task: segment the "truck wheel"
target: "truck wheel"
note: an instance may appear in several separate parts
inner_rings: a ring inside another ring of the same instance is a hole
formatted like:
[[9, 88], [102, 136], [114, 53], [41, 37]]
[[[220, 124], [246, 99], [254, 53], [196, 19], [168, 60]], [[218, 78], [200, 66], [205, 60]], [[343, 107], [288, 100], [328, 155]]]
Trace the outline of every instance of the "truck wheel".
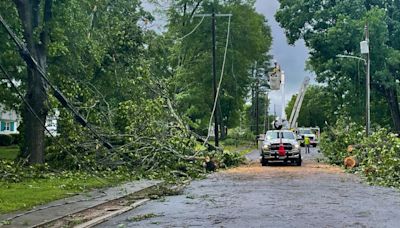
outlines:
[[264, 166], [268, 166], [268, 160], [264, 159], [261, 160], [261, 165]]
[[301, 166], [302, 162], [301, 154], [297, 160], [296, 159], [296, 164], [297, 166]]

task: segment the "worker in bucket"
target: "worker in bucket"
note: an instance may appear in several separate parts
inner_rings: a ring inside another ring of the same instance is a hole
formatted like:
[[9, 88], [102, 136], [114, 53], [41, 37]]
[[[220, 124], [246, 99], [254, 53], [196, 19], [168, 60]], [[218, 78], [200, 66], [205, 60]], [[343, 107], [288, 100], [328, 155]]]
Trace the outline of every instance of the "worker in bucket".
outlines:
[[305, 154], [310, 153], [310, 141], [309, 137], [306, 136], [304, 139], [305, 148], [306, 152], [307, 153]]

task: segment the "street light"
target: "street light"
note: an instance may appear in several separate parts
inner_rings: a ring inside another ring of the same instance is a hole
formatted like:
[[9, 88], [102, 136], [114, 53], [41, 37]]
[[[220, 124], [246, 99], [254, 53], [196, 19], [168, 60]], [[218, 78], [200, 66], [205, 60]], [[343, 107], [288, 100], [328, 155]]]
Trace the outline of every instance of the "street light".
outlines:
[[368, 25], [365, 26], [366, 40], [360, 42], [360, 44], [361, 54], [365, 54], [367, 58], [356, 57], [358, 56], [346, 55], [341, 55], [343, 54], [336, 55], [336, 57], [343, 58], [349, 58], [363, 61], [365, 64], [367, 69], [366, 70], [366, 132], [367, 138], [370, 134], [370, 61], [369, 42], [369, 38]]
[[337, 56], [336, 54], [336, 57], [343, 58], [349, 58], [359, 60], [364, 62], [366, 66], [367, 64], [367, 60], [366, 60], [363, 58], [355, 56], [347, 55], [338, 54]]

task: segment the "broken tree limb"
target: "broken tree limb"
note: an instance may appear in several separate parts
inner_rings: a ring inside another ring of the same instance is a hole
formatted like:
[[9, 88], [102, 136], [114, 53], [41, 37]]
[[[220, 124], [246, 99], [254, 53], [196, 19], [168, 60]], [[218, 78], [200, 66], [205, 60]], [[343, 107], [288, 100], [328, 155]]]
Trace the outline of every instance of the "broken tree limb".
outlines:
[[189, 135], [195, 137], [196, 141], [200, 142], [204, 145], [210, 150], [223, 151], [223, 149], [219, 147], [217, 147], [207, 142], [205, 138], [190, 130], [188, 126], [186, 125], [182, 119], [177, 113], [169, 97], [168, 93], [166, 93], [164, 88], [166, 87], [162, 82], [158, 81], [158, 83], [154, 84], [159, 88], [154, 88], [154, 86], [149, 84], [147, 84], [148, 88], [152, 90], [155, 94], [157, 94], [166, 100], [167, 105], [170, 112], [173, 118], [177, 121], [180, 126], [180, 129], [186, 131]]
[[169, 109], [173, 117], [174, 117], [181, 127], [181, 129], [183, 129], [187, 131], [191, 136], [195, 137], [196, 141], [200, 142], [207, 146], [207, 148], [208, 148], [212, 150], [217, 150], [222, 151], [223, 149], [219, 147], [217, 147], [207, 142], [205, 138], [202, 137], [196, 133], [192, 131], [185, 125], [183, 121], [177, 114], [174, 108], [173, 108], [171, 100], [167, 97], [165, 97]]

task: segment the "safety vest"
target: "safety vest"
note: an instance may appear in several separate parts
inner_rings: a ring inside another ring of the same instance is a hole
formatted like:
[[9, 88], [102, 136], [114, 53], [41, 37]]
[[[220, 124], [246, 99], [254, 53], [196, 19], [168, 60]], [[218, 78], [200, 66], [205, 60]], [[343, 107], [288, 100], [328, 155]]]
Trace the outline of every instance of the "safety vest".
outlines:
[[310, 143], [310, 139], [307, 137], [305, 137], [305, 142], [303, 142], [307, 145], [311, 144]]

